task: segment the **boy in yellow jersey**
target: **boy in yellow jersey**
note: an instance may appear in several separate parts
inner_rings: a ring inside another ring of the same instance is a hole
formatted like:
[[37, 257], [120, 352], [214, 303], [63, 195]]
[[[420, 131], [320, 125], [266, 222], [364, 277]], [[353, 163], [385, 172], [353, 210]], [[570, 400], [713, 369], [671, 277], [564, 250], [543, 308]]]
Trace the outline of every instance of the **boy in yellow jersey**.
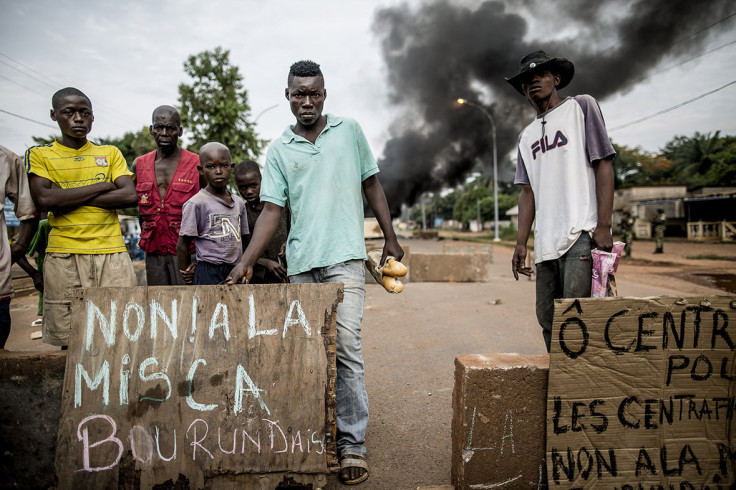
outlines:
[[29, 148], [25, 157], [31, 193], [38, 209], [47, 211], [51, 229], [44, 266], [43, 342], [53, 345], [67, 347], [71, 320], [70, 312], [73, 289], [83, 287], [128, 287], [137, 285], [135, 274], [120, 230], [116, 209], [135, 205], [138, 199], [134, 184], [122, 154], [116, 147], [107, 145], [97, 146], [86, 139], [94, 120], [91, 102], [85, 94], [74, 88], [65, 88], [55, 93], [52, 99], [51, 119], [57, 122], [62, 134], [62, 138], [48, 145]]

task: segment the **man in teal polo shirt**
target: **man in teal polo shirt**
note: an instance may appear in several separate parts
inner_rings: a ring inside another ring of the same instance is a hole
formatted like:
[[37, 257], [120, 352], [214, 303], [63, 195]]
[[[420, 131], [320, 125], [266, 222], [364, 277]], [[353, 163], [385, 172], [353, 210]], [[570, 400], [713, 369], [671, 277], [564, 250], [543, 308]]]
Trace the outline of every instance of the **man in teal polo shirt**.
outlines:
[[369, 478], [366, 461], [365, 434], [368, 420], [368, 402], [365, 388], [360, 331], [365, 291], [364, 264], [366, 257], [363, 230], [364, 215], [361, 189], [374, 213], [385, 237], [382, 261], [389, 255], [401, 260], [403, 253], [393, 230], [386, 197], [376, 175], [379, 170], [361, 128], [354, 120], [322, 113], [326, 92], [322, 73], [318, 64], [311, 61], [300, 61], [291, 65], [285, 94], [296, 120], [268, 149], [260, 197], [265, 204], [242, 259], [229, 276], [228, 284], [250, 279], [253, 266], [276, 230], [283, 207], [288, 203], [291, 211], [291, 225], [286, 252], [290, 283], [344, 283], [344, 300], [337, 309], [337, 445], [341, 468], [340, 477], [345, 484], [357, 484]]

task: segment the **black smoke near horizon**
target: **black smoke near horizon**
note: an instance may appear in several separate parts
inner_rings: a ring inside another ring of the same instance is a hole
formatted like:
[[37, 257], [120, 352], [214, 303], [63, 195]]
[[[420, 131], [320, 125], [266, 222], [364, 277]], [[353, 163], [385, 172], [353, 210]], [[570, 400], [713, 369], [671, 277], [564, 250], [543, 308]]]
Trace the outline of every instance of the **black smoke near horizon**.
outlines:
[[654, 69], [665, 58], [677, 58], [700, 49], [706, 40], [704, 29], [727, 17], [730, 3], [725, 0], [702, 2], [687, 0], [574, 0], [559, 2], [532, 0], [510, 3], [523, 12], [532, 12], [537, 24], [543, 23], [546, 34], [531, 32], [526, 17], [511, 11], [503, 1], [475, 2], [474, 6], [443, 0], [429, 0], [416, 7], [402, 6], [379, 9], [375, 14], [373, 28], [381, 44], [391, 100], [405, 112], [389, 126], [391, 137], [384, 148], [379, 175], [394, 216], [398, 214], [401, 204], [414, 204], [421, 194], [457, 185], [481, 162], [484, 174], [490, 175], [492, 149], [489, 122], [480, 110], [453, 102], [458, 98], [464, 98], [483, 105], [495, 118], [497, 129], [499, 181], [512, 181], [513, 166], [506, 157], [515, 146], [519, 132], [535, 115], [527, 101], [503, 79], [518, 74], [520, 57], [542, 48], [548, 55], [567, 58], [575, 64], [575, 76], [571, 84], [560, 92], [562, 96], [589, 93], [600, 100], [631, 88]]

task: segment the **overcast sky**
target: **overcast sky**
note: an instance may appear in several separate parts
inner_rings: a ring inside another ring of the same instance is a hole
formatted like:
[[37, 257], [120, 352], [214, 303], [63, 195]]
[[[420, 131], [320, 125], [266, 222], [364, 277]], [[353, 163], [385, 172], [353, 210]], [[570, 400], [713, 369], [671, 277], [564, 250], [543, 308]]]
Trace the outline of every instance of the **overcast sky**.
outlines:
[[[376, 155], [380, 156], [389, 136], [387, 128], [398, 112], [388, 101], [385, 66], [371, 26], [376, 7], [401, 5], [399, 1], [322, 0], [312, 4], [299, 1], [134, 1], [106, 2], [51, 0], [16, 2], [0, 0], [3, 20], [0, 47], [0, 109], [53, 126], [49, 113], [51, 96], [59, 87], [74, 86], [85, 92], [93, 102], [96, 120], [90, 137], [117, 136], [149, 124], [152, 110], [162, 104], [177, 105], [178, 84], [188, 81], [182, 65], [188, 55], [221, 46], [231, 51], [231, 61], [240, 67], [254, 117], [272, 106], [278, 106], [260, 115], [257, 126], [260, 137], [270, 140], [279, 135], [293, 119], [283, 95], [289, 65], [298, 59], [313, 59], [322, 65], [328, 91], [325, 112], [354, 117], [361, 123]], [[627, 93], [599, 101], [610, 129], [679, 104], [736, 80], [736, 43], [688, 62], [674, 58], [662, 63], [662, 71], [643, 81]], [[648, 121], [610, 132], [616, 143], [656, 151], [675, 135], [719, 130], [736, 136], [736, 83], [712, 95]], [[57, 133], [53, 129], [0, 112], [0, 144], [20, 153], [33, 144], [31, 137]], [[705, 52], [736, 40], [736, 18], [729, 19], [730, 27], [711, 37]], [[455, 94], [437, 94], [454, 99]]]

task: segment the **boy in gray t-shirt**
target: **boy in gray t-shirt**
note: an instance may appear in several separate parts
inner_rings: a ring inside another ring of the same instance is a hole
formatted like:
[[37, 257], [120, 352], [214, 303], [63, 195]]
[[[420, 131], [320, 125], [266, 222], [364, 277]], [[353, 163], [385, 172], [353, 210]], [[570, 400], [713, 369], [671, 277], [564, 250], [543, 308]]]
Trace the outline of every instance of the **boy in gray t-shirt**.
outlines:
[[[207, 143], [200, 150], [200, 161], [199, 170], [207, 182], [207, 186], [185, 203], [182, 209], [182, 219], [177, 247], [177, 254], [180, 271], [186, 284], [209, 285], [222, 283], [242, 256], [242, 236], [250, 233], [244, 202], [240, 197], [230, 193], [227, 186], [234, 165], [227, 147], [219, 143]], [[192, 241], [195, 246], [197, 263], [192, 265], [189, 251]]]

